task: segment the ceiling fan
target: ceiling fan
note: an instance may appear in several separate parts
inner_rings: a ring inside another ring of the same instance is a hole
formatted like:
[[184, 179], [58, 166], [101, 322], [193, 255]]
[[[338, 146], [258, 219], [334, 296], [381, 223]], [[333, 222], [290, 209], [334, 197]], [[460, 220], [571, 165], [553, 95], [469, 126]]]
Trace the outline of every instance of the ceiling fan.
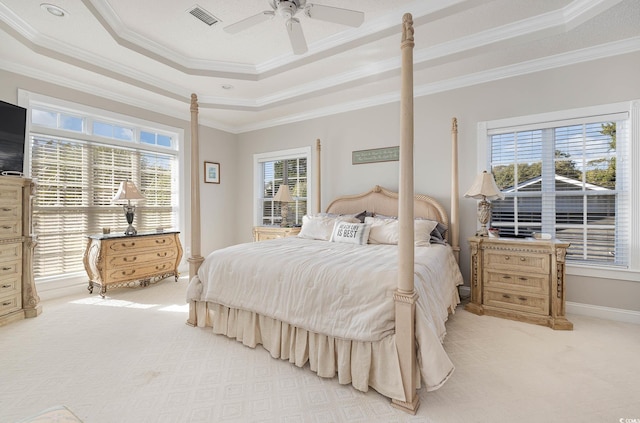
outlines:
[[267, 10], [239, 21], [224, 28], [225, 31], [231, 34], [235, 34], [274, 17], [277, 12], [281, 17], [285, 19], [285, 24], [294, 54], [302, 54], [308, 51], [307, 45], [299, 19], [294, 17], [300, 10], [304, 10], [304, 14], [310, 18], [356, 27], [360, 26], [364, 20], [364, 12], [315, 4], [307, 3], [306, 0], [267, 0], [273, 10]]

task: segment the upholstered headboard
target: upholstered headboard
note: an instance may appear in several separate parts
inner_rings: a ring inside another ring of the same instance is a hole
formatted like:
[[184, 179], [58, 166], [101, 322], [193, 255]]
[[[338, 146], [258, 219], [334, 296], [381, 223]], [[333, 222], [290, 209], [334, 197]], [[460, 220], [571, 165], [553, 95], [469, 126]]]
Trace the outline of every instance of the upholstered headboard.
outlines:
[[[326, 210], [327, 213], [345, 214], [358, 213], [365, 211], [390, 216], [398, 216], [398, 194], [376, 185], [373, 189], [365, 193], [354, 195], [338, 197], [329, 204]], [[414, 195], [414, 218], [424, 218], [437, 221], [442, 223], [448, 227], [449, 223], [448, 217], [444, 208], [441, 204], [431, 197], [421, 194]]]

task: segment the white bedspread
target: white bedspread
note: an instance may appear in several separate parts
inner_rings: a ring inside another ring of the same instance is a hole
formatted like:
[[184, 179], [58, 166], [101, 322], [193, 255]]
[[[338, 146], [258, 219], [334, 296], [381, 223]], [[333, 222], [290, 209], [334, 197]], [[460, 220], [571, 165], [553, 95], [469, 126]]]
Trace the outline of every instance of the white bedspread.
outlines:
[[[237, 245], [212, 252], [199, 268], [198, 277], [191, 280], [187, 295], [189, 300], [214, 302], [228, 307], [252, 311], [310, 331], [338, 338], [361, 341], [377, 341], [394, 332], [394, 302], [392, 297], [397, 285], [397, 246], [385, 245], [356, 245], [290, 237], [281, 239]], [[421, 358], [431, 360], [429, 354], [446, 355], [441, 346], [449, 307], [455, 307], [458, 301], [456, 286], [462, 284], [462, 276], [449, 246], [438, 245], [415, 248], [415, 288], [419, 296], [416, 311], [416, 335], [419, 343], [428, 350], [434, 349], [439, 351], [422, 351]]]

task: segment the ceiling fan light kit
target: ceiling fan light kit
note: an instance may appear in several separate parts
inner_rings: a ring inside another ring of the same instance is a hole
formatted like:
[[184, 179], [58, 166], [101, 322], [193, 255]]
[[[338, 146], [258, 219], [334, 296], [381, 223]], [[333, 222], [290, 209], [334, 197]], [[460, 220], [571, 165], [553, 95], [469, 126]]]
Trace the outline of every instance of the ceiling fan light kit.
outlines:
[[301, 9], [304, 9], [304, 14], [309, 18], [355, 27], [360, 26], [364, 20], [364, 12], [314, 4], [307, 4], [305, 0], [269, 0], [268, 3], [273, 10], [268, 10], [244, 19], [224, 28], [227, 33], [235, 34], [274, 17], [277, 12], [285, 21], [285, 27], [288, 33], [292, 49], [295, 54], [304, 54], [308, 49], [300, 21], [294, 17]]

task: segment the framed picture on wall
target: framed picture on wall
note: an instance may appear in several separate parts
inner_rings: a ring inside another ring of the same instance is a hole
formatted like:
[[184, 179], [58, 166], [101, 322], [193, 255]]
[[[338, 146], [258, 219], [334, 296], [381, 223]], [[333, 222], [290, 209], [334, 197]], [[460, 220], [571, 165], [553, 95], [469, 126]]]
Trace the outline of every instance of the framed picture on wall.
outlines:
[[220, 184], [220, 163], [208, 162], [204, 161], [204, 183], [211, 183]]

